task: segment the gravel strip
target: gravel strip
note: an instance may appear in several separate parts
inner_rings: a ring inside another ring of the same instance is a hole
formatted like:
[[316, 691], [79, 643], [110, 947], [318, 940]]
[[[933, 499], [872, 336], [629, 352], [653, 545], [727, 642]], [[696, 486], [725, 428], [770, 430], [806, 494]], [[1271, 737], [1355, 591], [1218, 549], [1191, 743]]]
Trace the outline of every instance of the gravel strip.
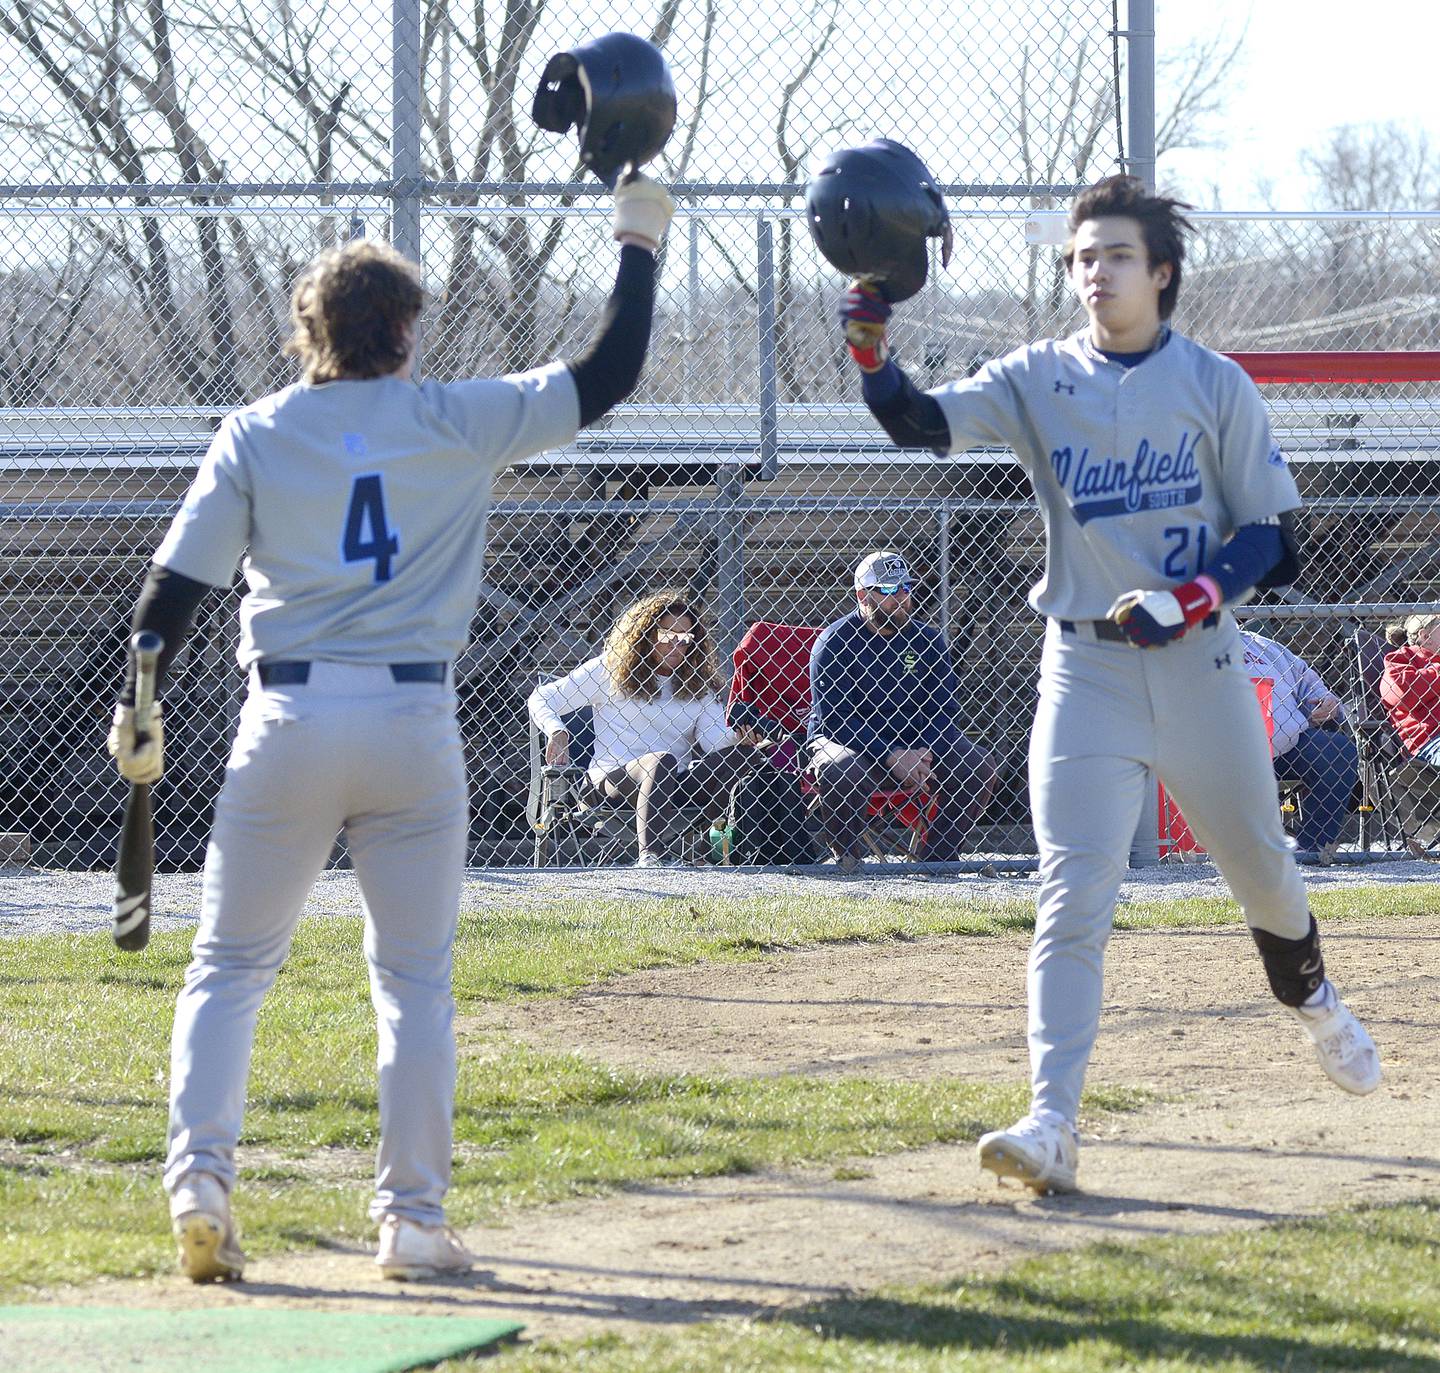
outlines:
[[[472, 911], [517, 904], [703, 896], [735, 898], [786, 895], [801, 899], [820, 890], [862, 897], [915, 898], [949, 891], [959, 898], [1030, 896], [1036, 889], [1035, 874], [875, 872], [845, 878], [827, 868], [788, 871], [720, 868], [639, 870], [620, 868], [581, 871], [492, 868], [467, 871], [461, 909]], [[115, 880], [110, 873], [0, 868], [0, 936], [108, 931]], [[1440, 881], [1440, 866], [1409, 858], [1372, 862], [1347, 861], [1346, 854], [1333, 867], [1301, 866], [1306, 886], [1315, 891], [1344, 886]], [[1225, 896], [1227, 888], [1212, 863], [1185, 863], [1134, 869], [1121, 888], [1121, 901], [1163, 897]], [[154, 887], [155, 930], [195, 926], [199, 907], [202, 878], [197, 874], [157, 874]], [[353, 870], [323, 872], [304, 907], [306, 916], [360, 914], [361, 902]]]

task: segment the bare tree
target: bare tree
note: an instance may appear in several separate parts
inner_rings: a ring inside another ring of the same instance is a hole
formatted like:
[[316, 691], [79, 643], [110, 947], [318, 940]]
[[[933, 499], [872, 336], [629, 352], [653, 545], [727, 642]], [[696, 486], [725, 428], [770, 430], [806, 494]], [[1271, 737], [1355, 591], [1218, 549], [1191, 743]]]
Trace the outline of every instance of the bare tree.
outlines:
[[[775, 334], [776, 368], [781, 400], [804, 400], [811, 391], [816, 370], [827, 371], [832, 363], [833, 340], [801, 339], [801, 332], [813, 326], [813, 319], [801, 314], [796, 283], [796, 224], [787, 216], [778, 222], [778, 248], [775, 272]], [[839, 0], [820, 0], [806, 20], [797, 22], [788, 36], [803, 36], [805, 25], [810, 29], [805, 54], [783, 80], [773, 134], [781, 182], [793, 186], [802, 185], [804, 167], [812, 161], [817, 145], [802, 138], [794, 126], [794, 110], [797, 101], [841, 31]], [[731, 308], [753, 309], [757, 302], [754, 260], [737, 254], [712, 224], [702, 226], [708, 243], [726, 264], [733, 293]], [[831, 142], [856, 121], [848, 109], [819, 130]], [[684, 149], [687, 164], [693, 140], [693, 132]], [[730, 321], [720, 323], [720, 330], [731, 330]], [[711, 26], [707, 7], [707, 46]], [[793, 195], [785, 203], [794, 204]]]
[[[1342, 326], [1350, 347], [1425, 347], [1440, 319], [1440, 304], [1433, 287], [1436, 252], [1433, 240], [1413, 224], [1381, 218], [1326, 224], [1314, 272], [1313, 329], [1327, 333]], [[1411, 130], [1394, 122], [1377, 125], [1346, 125], [1334, 130], [1319, 148], [1302, 152], [1299, 163], [1312, 181], [1311, 204], [1324, 210], [1385, 212], [1440, 209], [1440, 161], [1424, 129]]]
[[[13, 0], [0, 10], [0, 27], [29, 57], [60, 104], [60, 115], [6, 121], [49, 149], [80, 178], [141, 183], [163, 180], [199, 184], [223, 180], [224, 167], [192, 121], [174, 48], [172, 20], [164, 0], [119, 0], [85, 20], [79, 11], [54, 0]], [[92, 223], [91, 231], [125, 267], [147, 320], [189, 399], [205, 405], [233, 405], [242, 398], [236, 343], [237, 331], [218, 219], [204, 214], [195, 217], [200, 273], [201, 319], [193, 319], [184, 308], [172, 249], [159, 213], [141, 216], [138, 243], [125, 228]], [[143, 209], [156, 209], [155, 199], [141, 195], [136, 202]]]
[[[432, 0], [423, 18], [422, 54], [426, 74], [424, 115], [432, 164], [426, 171], [437, 180], [455, 182], [503, 181], [514, 185], [532, 180], [538, 136], [528, 117], [529, 91], [519, 89], [519, 78], [531, 52], [546, 0], [508, 0], [498, 14], [478, 5], [468, 12], [443, 0]], [[539, 217], [515, 213], [491, 218], [458, 213], [449, 219], [444, 302], [433, 329], [446, 340], [449, 366], [473, 364], [492, 348], [501, 371], [523, 370], [551, 354], [568, 325], [581, 294], [572, 265], [557, 279], [555, 269], [568, 224], [562, 215]], [[680, 0], [660, 0], [647, 38], [663, 51], [672, 38]], [[457, 118], [457, 91], [479, 88], [483, 112], [477, 129], [467, 130]], [[702, 78], [699, 99], [688, 113], [681, 158], [685, 159], [705, 110], [706, 84]], [[699, 59], [702, 76], [707, 73], [714, 18], [714, 0], [709, 0]], [[475, 195], [461, 190], [447, 197], [458, 210], [477, 204]], [[505, 196], [505, 203], [520, 211], [530, 197], [517, 190]], [[586, 175], [577, 160], [569, 173], [573, 182]], [[573, 196], [564, 193], [555, 199], [562, 209], [573, 203]]]
[[1164, 100], [1157, 111], [1156, 158], [1168, 152], [1218, 146], [1220, 141], [1215, 123], [1225, 114], [1248, 34], [1248, 21], [1233, 38], [1223, 27], [1166, 52], [1156, 60], [1156, 87]]
[[[1032, 47], [1022, 49], [1015, 116], [1025, 178], [1032, 184], [1086, 183], [1119, 168], [1103, 165], [1100, 159], [1116, 120], [1115, 73], [1110, 47], [1083, 35], [1066, 63], [1060, 81], [1048, 70], [1038, 85]], [[1244, 29], [1233, 39], [1223, 30], [1193, 41], [1159, 59], [1156, 64], [1157, 116], [1155, 147], [1157, 159], [1167, 152], [1212, 145], [1214, 120], [1223, 108], [1247, 34]], [[1033, 245], [1027, 252], [1024, 300], [1026, 331], [1033, 336], [1055, 328], [1068, 311], [1063, 264]], [[1059, 208], [1052, 196], [1030, 196], [1029, 207], [1038, 211]], [[1007, 93], [996, 91], [997, 102]]]
[[76, 230], [69, 232], [64, 257], [52, 271], [44, 266], [9, 273], [0, 279], [0, 404], [15, 406], [42, 404], [55, 398], [56, 383], [73, 375], [72, 363], [78, 338], [86, 332], [86, 314], [94, 307], [95, 287], [105, 267], [93, 251], [87, 253]]
[[[802, 399], [804, 391], [801, 358], [791, 325], [794, 314], [794, 221], [787, 217], [780, 221], [776, 290], [776, 366], [782, 398], [790, 401]], [[832, 0], [824, 26], [812, 41], [808, 55], [784, 85], [775, 130], [776, 145], [785, 182], [798, 185], [802, 170], [814, 150], [810, 147], [796, 144], [790, 122], [793, 101], [811, 77], [835, 36], [839, 15], [839, 0]]]
[[1369, 211], [1432, 209], [1440, 207], [1440, 159], [1423, 128], [1411, 129], [1394, 121], [1376, 125], [1348, 124], [1332, 130], [1324, 145], [1300, 153], [1299, 164], [1312, 181], [1311, 203], [1318, 208]]

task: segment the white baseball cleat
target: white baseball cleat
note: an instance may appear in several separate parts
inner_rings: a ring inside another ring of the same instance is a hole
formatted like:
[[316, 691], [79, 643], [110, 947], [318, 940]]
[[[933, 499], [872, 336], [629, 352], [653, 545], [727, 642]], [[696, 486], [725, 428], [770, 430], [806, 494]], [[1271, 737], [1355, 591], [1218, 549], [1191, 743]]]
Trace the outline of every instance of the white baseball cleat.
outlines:
[[1347, 1092], [1362, 1096], [1374, 1091], [1381, 1081], [1382, 1073], [1378, 1053], [1370, 1035], [1339, 998], [1328, 978], [1324, 985], [1324, 999], [1317, 1006], [1288, 1007], [1304, 1029], [1314, 1046], [1318, 1061], [1329, 1078]]
[[995, 1174], [999, 1179], [1014, 1178], [1039, 1193], [1075, 1191], [1078, 1162], [1078, 1136], [1073, 1126], [1061, 1120], [1027, 1115], [1006, 1130], [989, 1132], [978, 1140], [977, 1153], [981, 1167]]
[[381, 1223], [378, 1253], [375, 1260], [385, 1278], [401, 1280], [433, 1277], [470, 1271], [475, 1260], [448, 1224], [429, 1226], [395, 1215], [386, 1215]]
[[228, 1195], [220, 1181], [211, 1174], [196, 1172], [182, 1177], [170, 1197], [172, 1231], [177, 1242], [179, 1266], [182, 1273], [196, 1283], [242, 1279], [245, 1260], [230, 1212]]

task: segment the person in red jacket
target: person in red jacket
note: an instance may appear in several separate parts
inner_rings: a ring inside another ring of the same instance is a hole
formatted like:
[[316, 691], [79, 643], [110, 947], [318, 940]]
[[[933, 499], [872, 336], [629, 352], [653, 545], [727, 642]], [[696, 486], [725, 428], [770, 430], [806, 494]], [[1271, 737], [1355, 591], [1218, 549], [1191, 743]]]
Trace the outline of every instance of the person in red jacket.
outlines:
[[1403, 646], [1385, 655], [1380, 694], [1405, 748], [1420, 761], [1440, 770], [1440, 613], [1410, 615], [1403, 623], [1388, 627], [1387, 638]]

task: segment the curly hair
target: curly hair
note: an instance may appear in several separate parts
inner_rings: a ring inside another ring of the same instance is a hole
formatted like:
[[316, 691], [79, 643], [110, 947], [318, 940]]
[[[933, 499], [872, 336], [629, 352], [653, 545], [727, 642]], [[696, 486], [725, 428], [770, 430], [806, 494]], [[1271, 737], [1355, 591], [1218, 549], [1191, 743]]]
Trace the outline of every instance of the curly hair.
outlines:
[[1400, 621], [1394, 622], [1386, 626], [1386, 638], [1391, 645], [1397, 647], [1409, 644], [1415, 644], [1422, 633], [1433, 624], [1440, 621], [1440, 613], [1415, 613]]
[[700, 607], [689, 600], [683, 589], [667, 588], [643, 597], [625, 610], [617, 619], [605, 643], [604, 659], [619, 694], [647, 701], [659, 698], [660, 684], [655, 661], [655, 630], [664, 616], [686, 616], [691, 622], [695, 636], [672, 680], [674, 697], [696, 701], [719, 690], [719, 671], [714, 647]]
[[302, 273], [292, 293], [291, 316], [294, 332], [284, 351], [299, 358], [307, 383], [317, 384], [340, 379], [367, 379], [387, 375], [399, 369], [409, 355], [411, 330], [425, 302], [418, 266], [389, 245], [361, 239], [321, 253]]

